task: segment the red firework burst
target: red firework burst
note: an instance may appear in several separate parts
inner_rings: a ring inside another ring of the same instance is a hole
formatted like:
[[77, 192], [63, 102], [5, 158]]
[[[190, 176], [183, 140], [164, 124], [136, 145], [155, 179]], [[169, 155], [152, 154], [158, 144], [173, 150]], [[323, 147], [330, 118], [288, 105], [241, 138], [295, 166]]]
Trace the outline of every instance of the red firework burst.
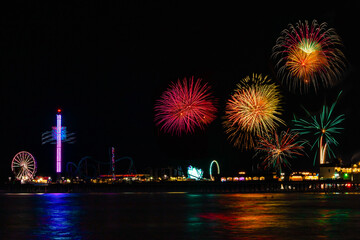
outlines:
[[255, 148], [257, 152], [256, 154], [259, 154], [263, 152], [267, 154], [263, 162], [265, 168], [272, 168], [282, 173], [282, 166], [289, 167], [290, 165], [288, 159], [292, 158], [296, 155], [302, 156], [303, 154], [305, 141], [298, 140], [298, 134], [289, 132], [289, 128], [286, 132], [283, 130], [279, 136], [275, 131], [273, 135], [259, 136], [258, 146]]
[[196, 128], [202, 129], [216, 118], [215, 114], [217, 110], [215, 106], [216, 101], [213, 97], [210, 91], [210, 86], [207, 84], [202, 84], [200, 79], [194, 82], [194, 77], [191, 77], [188, 81], [185, 77], [181, 82], [180, 78], [176, 83], [171, 83], [170, 87], [163, 93], [155, 105], [155, 121], [156, 125], [161, 126], [161, 130], [167, 133], [180, 135], [184, 133], [193, 133]]

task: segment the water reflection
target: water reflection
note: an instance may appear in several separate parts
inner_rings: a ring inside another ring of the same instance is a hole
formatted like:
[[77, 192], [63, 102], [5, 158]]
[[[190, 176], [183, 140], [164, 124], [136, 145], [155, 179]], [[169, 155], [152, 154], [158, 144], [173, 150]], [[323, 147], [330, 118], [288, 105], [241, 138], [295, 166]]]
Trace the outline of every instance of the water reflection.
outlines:
[[49, 239], [59, 240], [70, 239], [81, 239], [82, 235], [81, 231], [79, 230], [80, 218], [80, 205], [78, 197], [76, 194], [52, 193], [54, 194], [45, 194], [41, 195], [37, 202], [36, 214], [38, 221], [37, 228], [34, 229], [33, 234], [34, 235], [40, 238]]
[[[197, 206], [198, 210], [194, 211], [188, 215], [188, 231], [193, 233], [206, 232], [211, 232], [213, 237], [220, 239], [222, 238], [227, 239], [268, 238], [295, 239], [299, 236], [307, 238], [333, 238], [337, 236], [343, 236], [343, 231], [350, 232], [359, 222], [359, 205], [353, 205], [357, 202], [353, 199], [345, 200], [344, 196], [326, 195], [285, 194], [229, 194], [229, 195], [217, 197], [215, 203], [206, 203], [207, 209], [202, 206], [203, 201], [199, 201]], [[187, 199], [193, 202], [194, 198]], [[347, 207], [351, 205], [351, 210]], [[194, 230], [195, 225], [198, 229]]]
[[336, 195], [322, 194], [228, 194], [148, 193], [120, 194], [20, 194], [0, 195], [0, 239], [297, 239], [301, 238], [310, 239], [351, 239], [358, 238], [357, 229], [360, 224], [360, 194], [340, 194]]
[[198, 199], [193, 196], [188, 196], [188, 205], [192, 205], [192, 212], [189, 212], [188, 219], [188, 226], [187, 230], [193, 234], [196, 233], [209, 233], [207, 237], [233, 239], [243, 238], [247, 236], [258, 236], [262, 238], [268, 236], [268, 230], [276, 226], [278, 229], [280, 221], [280, 215], [277, 213], [279, 204], [267, 199], [270, 196], [259, 194], [228, 194], [226, 195], [209, 196], [204, 195]]

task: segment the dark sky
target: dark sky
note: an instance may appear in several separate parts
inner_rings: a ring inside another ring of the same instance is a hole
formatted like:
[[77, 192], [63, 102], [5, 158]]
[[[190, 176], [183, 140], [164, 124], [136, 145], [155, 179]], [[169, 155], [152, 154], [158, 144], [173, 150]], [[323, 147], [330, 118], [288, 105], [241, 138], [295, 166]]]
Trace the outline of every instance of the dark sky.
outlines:
[[[359, 77], [358, 6], [342, 3], [336, 4], [266, 5], [256, 2], [242, 6], [238, 4], [185, 1], [150, 1], [146, 3], [139, 1], [23, 1], [0, 7], [1, 29], [0, 46], [0, 105], [1, 109], [0, 132], [2, 140], [0, 171], [2, 179], [11, 176], [10, 166], [12, 157], [22, 149], [31, 152], [37, 158], [39, 174], [54, 174], [55, 145], [41, 145], [41, 133], [56, 125], [56, 108], [63, 108], [63, 122], [68, 130], [77, 134], [77, 144], [64, 146], [64, 160], [78, 162], [83, 156], [90, 156], [102, 161], [109, 161], [109, 147], [115, 146], [117, 157], [132, 156], [138, 172], [147, 167], [161, 167], [193, 164], [207, 169], [212, 159], [218, 160], [225, 174], [233, 174], [240, 170], [251, 170], [253, 152], [242, 152], [234, 147], [227, 141], [221, 124], [225, 103], [238, 81], [253, 72], [268, 75], [277, 82], [273, 63], [270, 57], [272, 48], [281, 31], [290, 23], [295, 23], [299, 20], [316, 20], [326, 22], [337, 31], [344, 43], [344, 52], [348, 61], [348, 66], [341, 83], [334, 88], [303, 96], [290, 93], [283, 86], [284, 104], [284, 120], [289, 124], [293, 113], [300, 115], [304, 114], [300, 104], [316, 113], [324, 103], [331, 104], [340, 90], [344, 91], [335, 113], [346, 113], [345, 129], [339, 139], [340, 145], [335, 152], [345, 161], [350, 161], [353, 155], [360, 151], [359, 136], [360, 105], [358, 100], [360, 91]], [[154, 103], [171, 82], [181, 78], [191, 76], [200, 77], [211, 84], [214, 94], [219, 100], [219, 117], [204, 131], [199, 131], [190, 136], [174, 137], [161, 133], [154, 123]], [[309, 157], [292, 161], [294, 170], [312, 167], [313, 153], [309, 151]]]

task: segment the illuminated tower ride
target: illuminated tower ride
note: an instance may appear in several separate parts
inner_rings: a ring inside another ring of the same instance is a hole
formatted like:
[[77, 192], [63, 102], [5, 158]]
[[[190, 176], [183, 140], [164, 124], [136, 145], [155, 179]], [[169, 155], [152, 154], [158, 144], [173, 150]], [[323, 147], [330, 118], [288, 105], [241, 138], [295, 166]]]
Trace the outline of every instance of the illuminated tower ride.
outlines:
[[113, 146], [111, 149], [111, 160], [112, 172], [112, 176], [113, 180], [116, 180], [115, 173], [115, 149]]
[[62, 110], [60, 109], [57, 110], [56, 119], [56, 126], [52, 126], [52, 130], [44, 132], [42, 135], [42, 145], [49, 143], [52, 144], [56, 144], [56, 172], [58, 176], [59, 178], [62, 172], [62, 143], [68, 143], [72, 144], [75, 143], [75, 133], [69, 133], [68, 134], [66, 126], [62, 126], [62, 114], [61, 116]]
[[62, 132], [61, 119], [61, 109], [58, 109], [57, 112], [57, 118], [56, 135], [56, 172], [57, 174], [61, 174], [61, 169], [62, 171], [61, 164], [62, 157], [61, 150]]

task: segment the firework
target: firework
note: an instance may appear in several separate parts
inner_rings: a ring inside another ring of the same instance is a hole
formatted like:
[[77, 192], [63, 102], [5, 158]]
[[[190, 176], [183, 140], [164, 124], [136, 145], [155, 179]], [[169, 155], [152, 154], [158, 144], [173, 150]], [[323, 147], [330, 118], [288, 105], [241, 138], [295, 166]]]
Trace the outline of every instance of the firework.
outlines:
[[180, 135], [184, 133], [193, 133], [196, 128], [202, 129], [216, 118], [215, 114], [217, 110], [215, 106], [216, 102], [210, 91], [210, 86], [207, 84], [202, 84], [199, 78], [196, 82], [192, 76], [188, 81], [185, 77], [182, 81], [179, 78], [177, 82], [171, 84], [169, 88], [163, 93], [155, 105], [155, 121], [157, 125], [161, 126], [161, 130], [167, 133]]
[[258, 144], [255, 148], [256, 152], [255, 156], [264, 152], [266, 155], [263, 162], [265, 168], [271, 168], [276, 170], [281, 173], [284, 166], [285, 167], [290, 167], [290, 164], [288, 160], [298, 155], [303, 155], [305, 141], [298, 141], [298, 134], [296, 133], [289, 132], [289, 128], [287, 131], [282, 131], [279, 136], [275, 130], [272, 134], [268, 134], [264, 136], [259, 136]]
[[339, 49], [342, 45], [341, 40], [333, 28], [328, 29], [326, 23], [319, 24], [315, 19], [310, 26], [307, 20], [304, 23], [300, 21], [295, 25], [289, 24], [289, 28], [282, 31], [273, 49], [273, 57], [278, 61], [276, 65], [278, 72], [278, 76], [294, 91], [299, 88], [301, 92], [306, 91], [312, 86], [316, 91], [319, 86], [330, 87], [338, 82], [345, 67], [345, 58], [341, 50]]
[[248, 149], [253, 148], [255, 143], [255, 139], [257, 135], [263, 135], [270, 131], [275, 130], [279, 123], [284, 123], [278, 116], [281, 110], [280, 105], [280, 99], [281, 97], [277, 86], [266, 76], [263, 78], [261, 74], [253, 74], [252, 79], [248, 76], [238, 83], [234, 93], [227, 102], [226, 106], [224, 126], [229, 137], [236, 147]]
[[[333, 145], [337, 146], [339, 143], [334, 137], [334, 135], [339, 134], [343, 128], [338, 125], [345, 120], [344, 114], [339, 115], [333, 118], [333, 111], [338, 99], [342, 92], [340, 92], [335, 102], [329, 107], [324, 105], [321, 112], [319, 116], [315, 115], [312, 115], [305, 109], [309, 119], [298, 119], [294, 118], [293, 122], [294, 122], [295, 129], [294, 130], [299, 132], [299, 134], [304, 135], [308, 135], [316, 138], [314, 139], [312, 146], [312, 150], [318, 145], [319, 152], [319, 156], [320, 164], [324, 164], [325, 162], [326, 155], [329, 155], [331, 157], [336, 157], [331, 147]], [[314, 158], [314, 166], [316, 161], [317, 151]]]

